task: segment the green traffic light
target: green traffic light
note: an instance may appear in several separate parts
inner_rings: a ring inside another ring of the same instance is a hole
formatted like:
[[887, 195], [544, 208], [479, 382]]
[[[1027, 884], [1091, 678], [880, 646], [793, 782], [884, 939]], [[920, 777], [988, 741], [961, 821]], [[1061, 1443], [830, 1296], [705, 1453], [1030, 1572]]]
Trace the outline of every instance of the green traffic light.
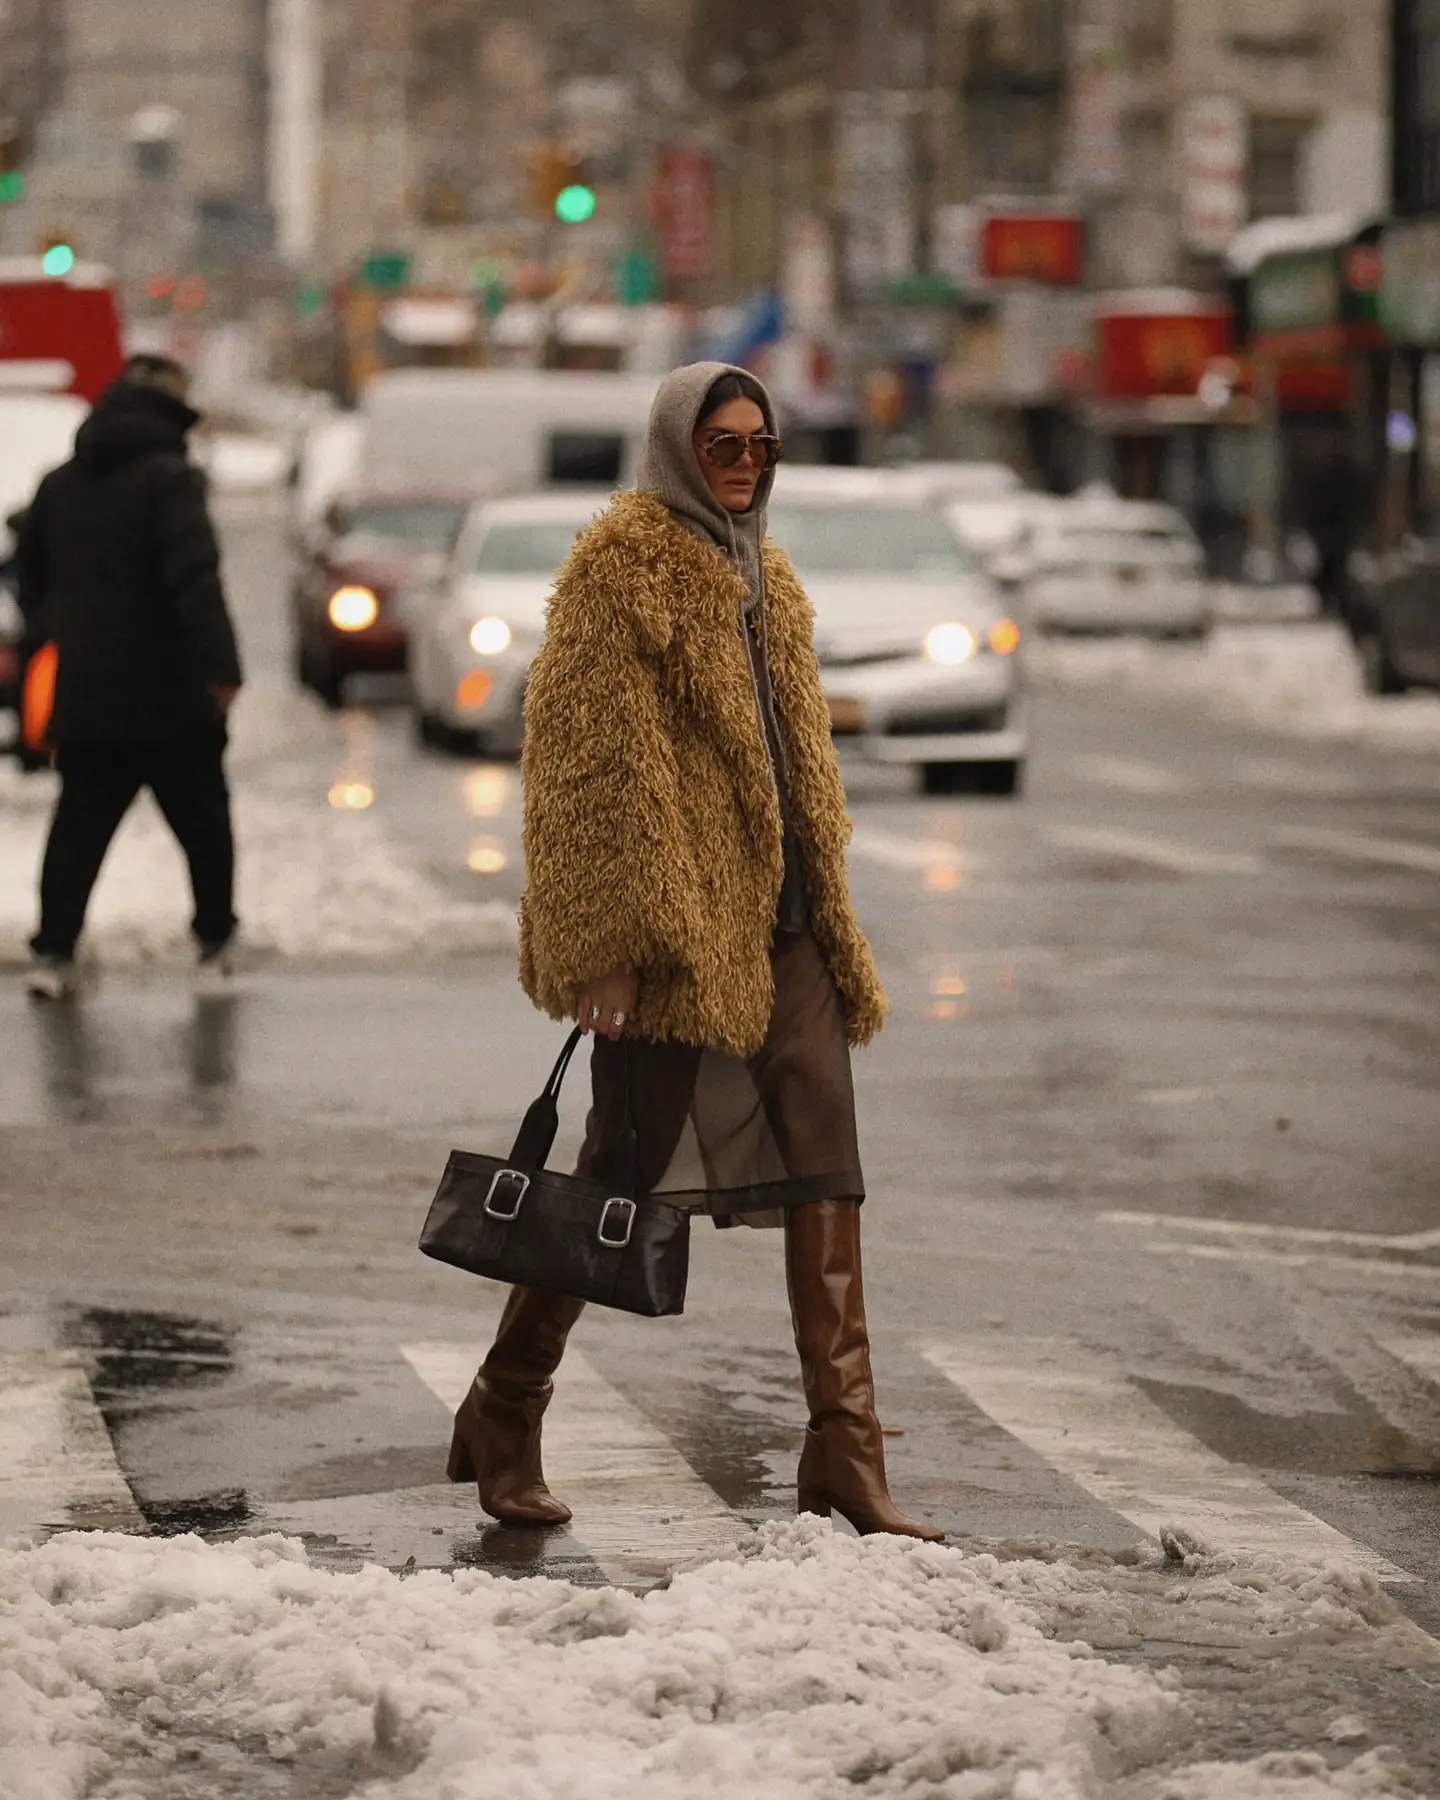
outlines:
[[582, 184], [572, 184], [562, 189], [556, 198], [554, 209], [557, 219], [566, 223], [584, 222], [592, 217], [596, 209], [596, 197], [593, 189]]
[[11, 169], [0, 174], [0, 203], [7, 203], [22, 200], [25, 192], [25, 176], [21, 170]]
[[47, 276], [53, 277], [64, 276], [72, 271], [76, 261], [75, 252], [69, 244], [57, 243], [47, 247], [42, 256], [42, 272]]

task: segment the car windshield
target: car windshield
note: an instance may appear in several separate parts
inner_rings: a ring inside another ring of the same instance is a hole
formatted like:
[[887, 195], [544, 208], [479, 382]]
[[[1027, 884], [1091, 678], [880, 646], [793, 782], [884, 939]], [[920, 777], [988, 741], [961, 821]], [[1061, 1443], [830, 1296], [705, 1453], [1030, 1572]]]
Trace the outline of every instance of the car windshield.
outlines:
[[474, 573], [486, 575], [552, 575], [569, 553], [585, 520], [518, 520], [497, 522], [486, 531], [475, 555]]
[[1085, 563], [1136, 560], [1192, 561], [1199, 551], [1193, 539], [1175, 526], [1158, 524], [1137, 528], [1111, 525], [1067, 526], [1055, 535], [1049, 547], [1053, 553], [1067, 560]]
[[453, 540], [465, 516], [466, 508], [462, 501], [378, 501], [359, 503], [349, 513], [345, 522], [346, 535], [366, 535], [415, 546], [422, 549], [446, 549]]
[[769, 513], [769, 535], [786, 550], [801, 576], [878, 575], [950, 578], [975, 574], [976, 563], [939, 516], [920, 509], [859, 504], [847, 506], [772, 506]]

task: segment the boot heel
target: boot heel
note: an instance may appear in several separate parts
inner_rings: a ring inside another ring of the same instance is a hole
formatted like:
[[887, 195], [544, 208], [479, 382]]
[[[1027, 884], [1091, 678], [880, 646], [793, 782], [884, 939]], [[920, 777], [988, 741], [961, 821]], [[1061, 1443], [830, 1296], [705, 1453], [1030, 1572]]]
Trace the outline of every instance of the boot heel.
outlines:
[[477, 1480], [477, 1471], [471, 1451], [457, 1430], [452, 1440], [446, 1467], [447, 1479], [453, 1483], [463, 1483]]
[[806, 1513], [829, 1519], [832, 1513], [832, 1502], [819, 1490], [802, 1487], [797, 1490], [797, 1513]]

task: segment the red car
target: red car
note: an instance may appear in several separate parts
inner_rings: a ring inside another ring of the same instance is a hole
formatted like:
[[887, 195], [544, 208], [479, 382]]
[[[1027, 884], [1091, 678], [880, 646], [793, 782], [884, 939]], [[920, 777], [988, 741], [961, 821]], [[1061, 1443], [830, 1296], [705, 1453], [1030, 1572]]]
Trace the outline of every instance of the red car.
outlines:
[[352, 675], [404, 673], [408, 661], [407, 631], [396, 602], [407, 586], [440, 569], [476, 496], [473, 489], [391, 488], [352, 489], [333, 501], [318, 524], [303, 533], [297, 544], [299, 559], [291, 591], [297, 678], [332, 706], [340, 705], [346, 680]]

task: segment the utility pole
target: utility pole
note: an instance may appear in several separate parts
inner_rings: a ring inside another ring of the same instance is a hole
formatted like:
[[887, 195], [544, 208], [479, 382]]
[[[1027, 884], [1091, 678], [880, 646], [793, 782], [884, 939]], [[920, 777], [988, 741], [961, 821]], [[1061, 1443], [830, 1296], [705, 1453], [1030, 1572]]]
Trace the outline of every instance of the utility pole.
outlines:
[[281, 257], [293, 267], [302, 268], [314, 259], [318, 233], [318, 190], [322, 120], [322, 62], [318, 0], [270, 0], [268, 53], [271, 97], [268, 134], [269, 192], [278, 227], [278, 246]]

